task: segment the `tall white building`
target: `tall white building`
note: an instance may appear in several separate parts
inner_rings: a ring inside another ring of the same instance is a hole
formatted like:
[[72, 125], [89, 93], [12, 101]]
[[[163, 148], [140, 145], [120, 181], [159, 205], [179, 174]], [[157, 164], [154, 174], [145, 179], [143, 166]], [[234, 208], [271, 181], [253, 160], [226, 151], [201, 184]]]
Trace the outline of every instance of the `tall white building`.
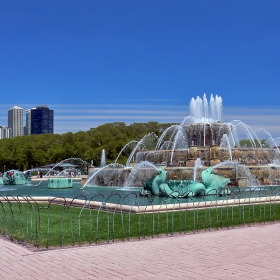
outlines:
[[8, 112], [8, 127], [11, 128], [12, 132], [12, 137], [22, 136], [23, 134], [23, 108], [22, 108], [18, 106], [13, 106]]
[[0, 126], [0, 139], [9, 138], [13, 137], [12, 136], [11, 128], [9, 128], [4, 126]]

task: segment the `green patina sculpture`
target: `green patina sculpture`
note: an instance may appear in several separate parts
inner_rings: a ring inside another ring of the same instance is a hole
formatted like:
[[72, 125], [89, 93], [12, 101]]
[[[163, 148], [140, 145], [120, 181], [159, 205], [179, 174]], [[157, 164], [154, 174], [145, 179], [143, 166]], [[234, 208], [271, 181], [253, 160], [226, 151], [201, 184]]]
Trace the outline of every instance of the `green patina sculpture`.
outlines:
[[152, 177], [147, 181], [143, 181], [143, 190], [139, 191], [141, 195], [145, 195], [149, 194], [170, 197], [189, 197], [201, 195], [219, 194], [222, 195], [229, 194], [230, 191], [224, 187], [231, 181], [229, 179], [222, 176], [216, 174], [212, 174], [213, 167], [210, 167], [203, 171], [202, 172], [202, 183], [195, 180], [172, 180], [166, 181], [167, 175], [167, 171], [163, 170], [160, 167], [158, 170], [158, 174]]
[[73, 187], [73, 180], [70, 178], [49, 178], [48, 181], [48, 188], [52, 189], [56, 189], [71, 188]]
[[16, 170], [9, 170], [4, 173], [3, 176], [0, 181], [0, 184], [5, 185], [22, 185], [31, 183], [30, 177], [23, 174], [23, 172]]
[[203, 183], [204, 184], [206, 188], [206, 192], [209, 194], [213, 194], [218, 193], [222, 195], [224, 195], [229, 194], [229, 190], [224, 187], [229, 183], [230, 183], [230, 179], [217, 174], [213, 174], [212, 171], [213, 171], [213, 167], [210, 167], [202, 171], [201, 175]]

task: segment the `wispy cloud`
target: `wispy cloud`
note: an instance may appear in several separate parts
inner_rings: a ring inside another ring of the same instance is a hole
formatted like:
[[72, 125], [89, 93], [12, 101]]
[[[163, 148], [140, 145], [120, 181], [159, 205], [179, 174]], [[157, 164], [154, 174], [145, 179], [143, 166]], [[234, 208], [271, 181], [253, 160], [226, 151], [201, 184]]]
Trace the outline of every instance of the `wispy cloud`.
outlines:
[[[86, 131], [93, 127], [96, 127], [105, 123], [114, 122], [124, 122], [128, 124], [136, 122], [143, 122], [156, 121], [162, 123], [180, 123], [185, 117], [189, 115], [189, 105], [179, 105], [171, 101], [169, 105], [149, 104], [126, 104], [128, 103], [119, 104], [48, 104], [49, 108], [54, 110], [54, 133], [60, 133]], [[250, 127], [255, 130], [263, 128], [275, 137], [280, 136], [280, 108], [276, 107], [263, 108], [237, 107], [223, 106], [223, 122], [230, 122], [234, 120], [239, 120]], [[0, 104], [0, 125], [7, 125], [7, 111], [14, 105], [4, 104]], [[18, 104], [26, 110], [35, 106], [28, 104]]]

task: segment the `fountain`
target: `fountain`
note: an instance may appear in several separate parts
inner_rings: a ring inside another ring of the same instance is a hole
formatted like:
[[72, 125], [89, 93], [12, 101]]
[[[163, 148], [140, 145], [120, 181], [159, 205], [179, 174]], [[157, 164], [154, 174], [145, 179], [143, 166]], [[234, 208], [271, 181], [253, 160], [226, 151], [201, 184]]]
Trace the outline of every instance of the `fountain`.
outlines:
[[0, 179], [0, 185], [21, 185], [30, 184], [31, 182], [30, 177], [22, 172], [17, 170], [8, 170], [10, 171], [6, 171]]
[[[162, 200], [167, 201], [177, 198], [199, 200], [193, 196], [208, 195], [216, 198], [220, 195], [226, 195], [233, 196], [237, 189], [245, 195], [249, 186], [258, 189], [265, 189], [265, 192], [269, 192], [269, 186], [280, 186], [280, 156], [278, 147], [280, 143], [280, 138], [274, 138], [263, 129], [255, 131], [241, 121], [235, 120], [229, 123], [222, 123], [222, 98], [211, 96], [209, 103], [205, 95], [202, 99], [198, 97], [191, 100], [190, 107], [191, 116], [186, 117], [181, 123], [169, 127], [159, 136], [154, 133], [149, 133], [138, 141], [132, 140], [121, 149], [116, 160], [111, 163], [106, 163], [106, 151], [102, 149], [100, 166], [96, 167], [78, 158], [66, 159], [57, 164], [41, 178], [36, 180], [37, 184], [31, 184], [25, 188], [19, 187], [8, 188], [9, 194], [42, 195], [43, 193], [70, 197], [92, 195], [99, 191], [103, 194], [111, 194], [116, 192], [140, 194], [144, 196], [154, 195], [152, 200], [160, 204]], [[79, 178], [69, 178], [69, 172], [77, 169], [89, 172], [87, 177]], [[129, 148], [131, 152], [123, 166], [117, 162], [124, 150]], [[7, 179], [6, 173], [0, 180], [0, 184], [13, 184], [20, 181]], [[240, 134], [238, 128], [246, 134], [247, 140], [245, 144], [239, 140]], [[143, 205], [148, 201], [145, 197], [137, 197]], [[265, 139], [261, 137], [260, 133], [266, 135]], [[202, 199], [208, 200], [212, 198], [208, 196]], [[58, 167], [63, 171], [57, 174]], [[40, 184], [43, 180], [49, 184]], [[22, 181], [24, 185], [29, 181]], [[7, 188], [1, 188], [3, 192]], [[24, 176], [19, 174], [18, 178]], [[32, 188], [40, 186], [42, 188]]]
[[[48, 183], [48, 188], [53, 189], [57, 189], [72, 188], [73, 186], [73, 179], [68, 177], [71, 177], [73, 173], [74, 174], [76, 175], [81, 170], [85, 170], [88, 168], [89, 164], [83, 160], [79, 158], [68, 158], [58, 163], [48, 170], [48, 172], [41, 178], [36, 186], [39, 187], [42, 182], [43, 181], [47, 179]], [[58, 168], [63, 169], [59, 172], [55, 169]], [[37, 169], [30, 169], [32, 170], [27, 170], [30, 172]]]
[[[211, 95], [209, 103], [204, 93], [203, 98], [192, 98], [190, 104], [190, 116], [186, 117], [180, 124], [171, 126], [164, 131], [161, 136], [151, 133], [147, 134], [139, 141], [132, 141], [125, 146], [136, 144], [129, 157], [124, 167], [116, 163], [105, 166], [89, 175], [85, 186], [109, 186], [141, 187], [144, 181], [144, 188], [153, 182], [154, 176], [159, 176], [159, 171], [167, 177], [165, 183], [171, 190], [165, 190], [166, 194], [174, 191], [179, 185], [178, 181], [187, 181], [183, 184], [188, 184], [188, 188], [184, 187], [184, 190], [191, 189], [189, 185], [191, 181], [194, 182], [199, 181], [205, 188], [204, 193], [208, 190], [203, 181], [204, 170], [211, 170], [212, 175], [222, 176], [230, 186], [245, 187], [250, 186], [279, 184], [280, 153], [278, 148], [279, 138], [274, 139], [270, 134], [263, 129], [255, 131], [239, 120], [234, 120], [228, 123], [222, 122], [222, 97]], [[247, 145], [241, 145], [239, 140], [240, 130], [247, 140]], [[266, 135], [267, 139], [261, 139], [259, 135], [260, 131]], [[216, 192], [221, 192], [225, 187], [217, 187]], [[142, 176], [135, 176], [139, 172]], [[195, 191], [194, 194], [201, 193]]]

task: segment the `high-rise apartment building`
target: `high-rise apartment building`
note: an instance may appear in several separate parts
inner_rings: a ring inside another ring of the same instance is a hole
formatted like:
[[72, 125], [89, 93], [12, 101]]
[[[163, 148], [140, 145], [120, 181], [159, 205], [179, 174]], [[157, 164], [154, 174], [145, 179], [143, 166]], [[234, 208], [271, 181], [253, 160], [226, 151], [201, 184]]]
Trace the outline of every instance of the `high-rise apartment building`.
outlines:
[[[26, 114], [26, 130], [28, 134], [29, 132], [29, 126], [30, 128], [30, 134], [38, 134], [49, 133], [53, 133], [53, 110], [51, 110], [45, 105], [41, 105], [31, 109], [29, 113], [27, 109]], [[30, 113], [30, 117], [29, 119], [29, 115]]]
[[11, 128], [12, 133], [12, 137], [22, 136], [23, 134], [23, 108], [22, 108], [18, 106], [15, 106], [8, 110], [8, 127]]
[[26, 112], [26, 125], [24, 129], [25, 129], [24, 134], [27, 135], [31, 135], [31, 110], [35, 110], [37, 108], [33, 108], [31, 109], [27, 109]]
[[0, 126], [0, 139], [9, 138], [13, 137], [12, 136], [12, 132], [11, 128], [6, 127], [4, 126]]

